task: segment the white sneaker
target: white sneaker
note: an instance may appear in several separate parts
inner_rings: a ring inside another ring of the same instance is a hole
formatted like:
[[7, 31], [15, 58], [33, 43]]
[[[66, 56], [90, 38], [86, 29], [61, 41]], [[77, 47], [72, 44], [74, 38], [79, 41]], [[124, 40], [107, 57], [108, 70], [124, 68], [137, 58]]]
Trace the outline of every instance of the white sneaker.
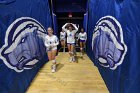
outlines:
[[56, 72], [56, 65], [52, 65], [52, 73]]
[[71, 58], [70, 56], [70, 62], [74, 61], [73, 60], [72, 56]]
[[52, 69], [52, 73], [56, 72], [56, 70], [54, 69]]
[[72, 62], [75, 62], [75, 57], [72, 57]]

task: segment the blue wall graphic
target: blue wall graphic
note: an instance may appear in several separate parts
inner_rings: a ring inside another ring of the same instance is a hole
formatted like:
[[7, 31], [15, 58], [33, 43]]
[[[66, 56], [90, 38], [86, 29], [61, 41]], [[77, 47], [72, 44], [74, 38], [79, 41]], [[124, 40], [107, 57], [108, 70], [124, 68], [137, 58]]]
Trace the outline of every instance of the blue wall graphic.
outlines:
[[26, 90], [30, 84], [32, 80], [33, 79], [40, 68], [44, 64], [48, 61], [48, 59], [46, 55], [44, 43], [43, 44], [44, 39], [43, 39], [47, 32], [46, 31], [47, 27], [52, 26], [52, 22], [51, 15], [49, 7], [49, 3], [48, 0], [22, 0], [24, 1], [16, 0], [4, 0], [0, 1], [0, 93], [18, 93], [25, 93]]
[[[87, 34], [88, 32], [87, 51], [88, 55], [94, 63], [98, 68], [110, 92], [111, 93], [140, 93], [140, 78], [139, 80], [140, 74], [140, 66], [139, 68], [140, 62], [140, 56], [139, 58], [140, 52], [140, 48], [139, 50], [140, 44], [140, 25], [139, 27], [140, 13], [138, 12], [140, 9], [140, 1], [138, 0], [89, 0], [88, 9], [88, 29]], [[88, 52], [91, 51], [93, 52]]]

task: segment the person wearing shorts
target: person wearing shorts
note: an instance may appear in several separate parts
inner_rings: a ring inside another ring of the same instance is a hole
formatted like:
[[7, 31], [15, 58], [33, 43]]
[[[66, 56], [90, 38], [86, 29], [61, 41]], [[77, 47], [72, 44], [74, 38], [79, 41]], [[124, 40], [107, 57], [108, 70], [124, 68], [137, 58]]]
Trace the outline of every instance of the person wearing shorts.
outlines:
[[52, 66], [51, 69], [52, 67], [52, 72], [56, 72], [56, 59], [55, 59], [57, 51], [57, 46], [59, 43], [59, 41], [56, 35], [53, 35], [53, 29], [50, 27], [47, 29], [48, 35], [45, 36], [45, 45], [47, 50], [47, 54], [50, 62], [51, 60], [52, 62]]
[[83, 28], [82, 27], [78, 36], [78, 39], [80, 43], [80, 44], [81, 57], [83, 57], [84, 51], [83, 50], [85, 47], [86, 42], [87, 38], [87, 36], [86, 31], [85, 33]]
[[[75, 62], [74, 52], [75, 42], [75, 35], [78, 30], [78, 26], [77, 28], [76, 25], [71, 23], [67, 23], [61, 28], [66, 32], [67, 36], [67, 44], [70, 57], [70, 62]], [[66, 29], [66, 27], [67, 27], [67, 28]]]
[[65, 52], [65, 48], [66, 38], [66, 33], [62, 28], [62, 31], [60, 33], [60, 39], [61, 45], [63, 49], [63, 52]]

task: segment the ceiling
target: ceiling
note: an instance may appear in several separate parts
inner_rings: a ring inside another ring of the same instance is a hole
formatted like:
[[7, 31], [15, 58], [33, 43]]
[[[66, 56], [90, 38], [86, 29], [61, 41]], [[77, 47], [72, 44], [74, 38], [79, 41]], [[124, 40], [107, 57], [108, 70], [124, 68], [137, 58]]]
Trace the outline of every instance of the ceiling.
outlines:
[[53, 11], [56, 12], [86, 12], [86, 10], [87, 0], [52, 0], [53, 4]]

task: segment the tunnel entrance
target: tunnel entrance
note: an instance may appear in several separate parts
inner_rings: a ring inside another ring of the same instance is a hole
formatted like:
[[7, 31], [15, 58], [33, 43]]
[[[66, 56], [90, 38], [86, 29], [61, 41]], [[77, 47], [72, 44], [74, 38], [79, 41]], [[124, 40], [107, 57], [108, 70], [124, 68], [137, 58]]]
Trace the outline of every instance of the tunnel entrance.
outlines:
[[[52, 15], [53, 23], [53, 28], [55, 33], [59, 38], [60, 34], [61, 30], [62, 30], [62, 26], [66, 23], [68, 22], [73, 23], [77, 25], [79, 25], [79, 29], [85, 26], [83, 25], [84, 17], [85, 12], [86, 14], [87, 8], [87, 0], [51, 0], [50, 3]], [[76, 51], [79, 51], [79, 49], [77, 48], [78, 50]], [[79, 32], [80, 31], [76, 32], [79, 33]], [[60, 49], [60, 46], [59, 47]]]

